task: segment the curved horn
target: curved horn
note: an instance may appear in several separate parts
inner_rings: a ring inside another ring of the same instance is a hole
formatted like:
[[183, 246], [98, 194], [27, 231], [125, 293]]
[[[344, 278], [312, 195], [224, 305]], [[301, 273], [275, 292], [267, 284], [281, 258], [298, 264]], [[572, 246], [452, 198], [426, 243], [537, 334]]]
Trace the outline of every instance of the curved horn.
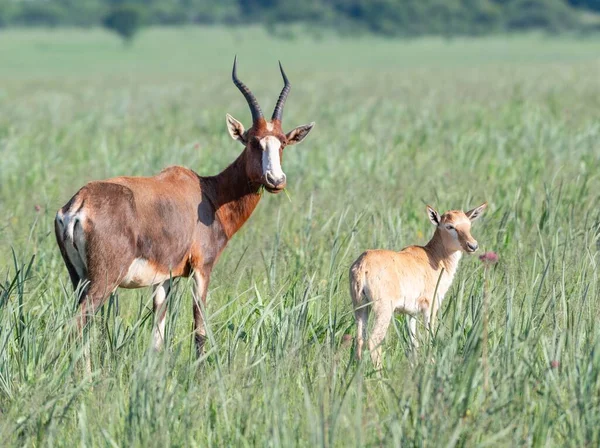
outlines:
[[259, 119], [263, 118], [263, 114], [256, 98], [254, 95], [246, 85], [238, 79], [237, 74], [236, 66], [237, 58], [235, 55], [232, 73], [232, 78], [233, 82], [243, 95], [245, 98], [249, 106], [252, 115], [253, 123], [256, 123]]
[[284, 86], [281, 92], [276, 105], [272, 116], [272, 120], [277, 120], [281, 121], [282, 117], [283, 111], [287, 97], [291, 89], [291, 85], [288, 80], [280, 61], [279, 64], [280, 69], [284, 82]]

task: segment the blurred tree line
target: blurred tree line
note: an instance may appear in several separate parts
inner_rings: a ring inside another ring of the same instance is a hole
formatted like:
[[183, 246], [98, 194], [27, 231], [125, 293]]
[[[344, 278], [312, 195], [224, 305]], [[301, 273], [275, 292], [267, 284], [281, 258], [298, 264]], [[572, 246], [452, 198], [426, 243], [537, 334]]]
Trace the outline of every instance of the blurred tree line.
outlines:
[[274, 32], [282, 32], [288, 23], [302, 23], [316, 30], [328, 28], [347, 34], [369, 32], [391, 36], [414, 36], [426, 34], [447, 35], [477, 35], [502, 31], [540, 29], [551, 31], [600, 29], [600, 0], [0, 0], [0, 26], [92, 26], [103, 25], [118, 32], [126, 39], [131, 38], [139, 25], [220, 24], [262, 24]]

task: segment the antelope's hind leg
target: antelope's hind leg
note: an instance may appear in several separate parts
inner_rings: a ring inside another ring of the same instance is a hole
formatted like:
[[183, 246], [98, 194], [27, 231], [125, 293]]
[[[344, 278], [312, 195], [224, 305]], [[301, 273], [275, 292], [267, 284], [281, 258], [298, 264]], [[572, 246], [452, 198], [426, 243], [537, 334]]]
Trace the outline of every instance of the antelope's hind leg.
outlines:
[[355, 315], [357, 331], [356, 334], [356, 345], [355, 343], [356, 356], [359, 361], [362, 360], [362, 355], [364, 343], [364, 340], [367, 339], [367, 328], [369, 313], [369, 306], [363, 305], [359, 308], [355, 309]]
[[[125, 277], [134, 259], [133, 250], [130, 245], [130, 240], [128, 234], [124, 232], [113, 234], [109, 240], [100, 236], [110, 233], [98, 225], [94, 232], [86, 233], [86, 258], [87, 278], [89, 282], [82, 295], [79, 302], [79, 317], [78, 324], [80, 335], [83, 336], [84, 329], [90, 319], [116, 289]], [[87, 371], [91, 374], [91, 362], [89, 354], [86, 358]], [[85, 351], [89, 352], [89, 341], [87, 341]]]
[[91, 283], [92, 282], [83, 287], [79, 301], [79, 308], [77, 320], [77, 324], [79, 337], [83, 344], [83, 357], [85, 361], [85, 369], [88, 376], [92, 373], [90, 344], [89, 335], [85, 338], [84, 331], [89, 317], [92, 317], [100, 306], [106, 300], [110, 294], [110, 292], [106, 293], [104, 288], [100, 287], [97, 283]]
[[372, 360], [376, 370], [380, 370], [382, 366], [382, 343], [385, 337], [393, 316], [393, 309], [391, 305], [385, 306], [380, 306], [376, 309], [373, 310], [375, 315], [374, 325], [370, 336], [368, 345]]

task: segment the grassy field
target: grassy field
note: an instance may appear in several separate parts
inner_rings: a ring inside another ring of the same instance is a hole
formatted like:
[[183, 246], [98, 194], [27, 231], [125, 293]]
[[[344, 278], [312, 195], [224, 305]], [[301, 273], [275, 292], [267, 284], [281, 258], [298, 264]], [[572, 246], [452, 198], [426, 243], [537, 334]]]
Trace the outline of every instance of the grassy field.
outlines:
[[[128, 50], [114, 37], [99, 31], [5, 31], [0, 34], [0, 440], [2, 446], [582, 446], [600, 444], [600, 207], [600, 42], [527, 36], [473, 40], [344, 40], [330, 36], [277, 41], [258, 30], [189, 29], [147, 29]], [[250, 126], [248, 108], [229, 78], [233, 54], [239, 54], [239, 74], [270, 113], [281, 88], [276, 59], [283, 61], [293, 86], [285, 111], [285, 129], [316, 120], [316, 127], [303, 144], [286, 150], [284, 163], [290, 195], [265, 196], [246, 226], [234, 237], [213, 273], [208, 302], [209, 340], [207, 358], [199, 366], [193, 354], [190, 280], [180, 280], [169, 302], [166, 352], [157, 354], [150, 350], [152, 323], [150, 290], [120, 291], [94, 319], [91, 333], [94, 374], [91, 380], [83, 374], [80, 345], [69, 338], [76, 303], [53, 234], [53, 214], [86, 181], [119, 175], [150, 175], [173, 163], [187, 166], [202, 174], [216, 174], [243, 149], [225, 131], [226, 111]], [[405, 319], [398, 315], [384, 345], [384, 372], [377, 376], [368, 362], [358, 366], [343, 335], [355, 333], [346, 276], [351, 263], [365, 248], [397, 248], [426, 241], [434, 231], [425, 214], [425, 202], [443, 210], [473, 206], [489, 201], [487, 213], [472, 229], [483, 250], [497, 251], [501, 261], [487, 273], [490, 295], [489, 392], [484, 392], [481, 354], [484, 269], [476, 257], [465, 257], [442, 309], [434, 341], [423, 346], [411, 364]]]

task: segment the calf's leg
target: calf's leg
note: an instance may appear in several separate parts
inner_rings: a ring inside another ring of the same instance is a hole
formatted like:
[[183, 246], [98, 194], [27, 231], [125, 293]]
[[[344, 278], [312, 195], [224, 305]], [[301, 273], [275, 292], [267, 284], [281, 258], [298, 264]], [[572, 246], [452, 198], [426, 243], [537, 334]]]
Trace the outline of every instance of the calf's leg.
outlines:
[[355, 316], [357, 329], [356, 336], [356, 356], [359, 361], [362, 360], [362, 353], [364, 344], [364, 340], [367, 339], [367, 328], [369, 313], [369, 309], [367, 306], [363, 306], [355, 310]]
[[374, 365], [377, 370], [380, 370], [382, 366], [382, 348], [381, 344], [384, 339], [393, 316], [393, 310], [390, 304], [389, 306], [380, 306], [376, 309], [373, 310], [375, 315], [374, 326], [368, 343], [371, 356]]

